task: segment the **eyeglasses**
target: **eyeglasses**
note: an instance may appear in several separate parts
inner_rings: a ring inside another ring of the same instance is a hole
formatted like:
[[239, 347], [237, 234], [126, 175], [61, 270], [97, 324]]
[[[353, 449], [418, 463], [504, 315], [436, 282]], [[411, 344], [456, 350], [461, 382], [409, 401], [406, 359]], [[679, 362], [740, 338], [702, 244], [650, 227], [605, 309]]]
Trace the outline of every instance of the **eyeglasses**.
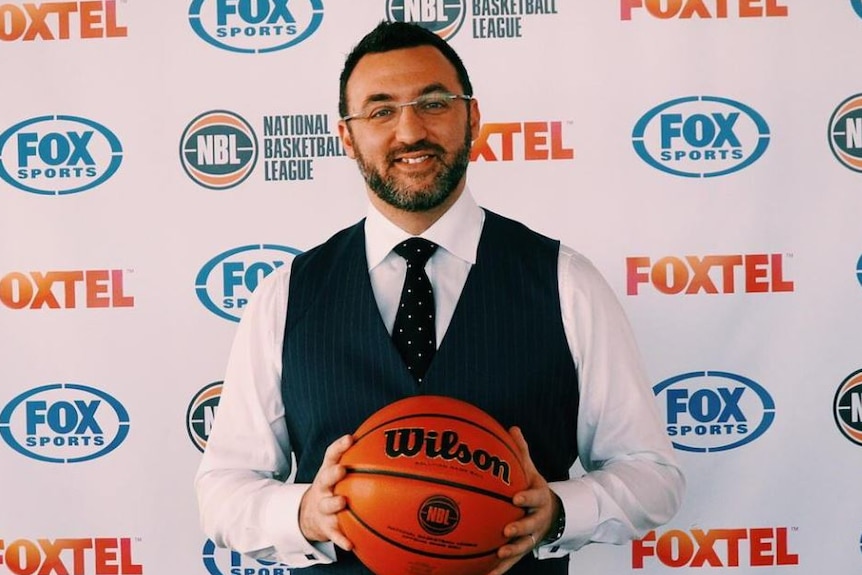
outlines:
[[429, 93], [420, 96], [411, 102], [371, 102], [359, 113], [345, 116], [340, 119], [346, 122], [353, 120], [364, 120], [373, 125], [386, 126], [399, 117], [401, 110], [406, 107], [413, 107], [414, 111], [423, 119], [443, 116], [452, 111], [454, 100], [472, 100], [474, 96], [443, 93]]

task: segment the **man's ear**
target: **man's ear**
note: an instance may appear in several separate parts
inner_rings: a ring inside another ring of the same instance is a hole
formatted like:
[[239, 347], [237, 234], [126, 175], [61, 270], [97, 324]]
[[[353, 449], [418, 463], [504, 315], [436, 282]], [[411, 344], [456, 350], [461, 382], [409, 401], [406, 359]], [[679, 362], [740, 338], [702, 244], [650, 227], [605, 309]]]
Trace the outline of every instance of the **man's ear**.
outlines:
[[475, 141], [479, 137], [481, 122], [481, 114], [479, 108], [478, 101], [474, 99], [469, 100], [470, 110], [470, 127], [471, 141]]
[[352, 140], [352, 134], [348, 125], [344, 120], [339, 120], [338, 125], [338, 134], [346, 153], [349, 158], [354, 159], [356, 158], [356, 156]]

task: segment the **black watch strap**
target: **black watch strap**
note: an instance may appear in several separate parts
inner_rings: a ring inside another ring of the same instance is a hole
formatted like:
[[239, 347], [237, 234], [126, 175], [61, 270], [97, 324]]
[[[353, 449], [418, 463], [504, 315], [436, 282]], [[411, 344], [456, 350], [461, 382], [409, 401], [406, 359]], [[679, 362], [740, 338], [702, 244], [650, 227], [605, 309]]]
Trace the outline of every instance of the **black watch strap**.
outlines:
[[565, 511], [562, 502], [558, 496], [554, 493], [554, 497], [557, 499], [559, 512], [555, 520], [544, 538], [539, 542], [539, 546], [542, 546], [550, 544], [560, 539], [564, 532], [566, 524]]

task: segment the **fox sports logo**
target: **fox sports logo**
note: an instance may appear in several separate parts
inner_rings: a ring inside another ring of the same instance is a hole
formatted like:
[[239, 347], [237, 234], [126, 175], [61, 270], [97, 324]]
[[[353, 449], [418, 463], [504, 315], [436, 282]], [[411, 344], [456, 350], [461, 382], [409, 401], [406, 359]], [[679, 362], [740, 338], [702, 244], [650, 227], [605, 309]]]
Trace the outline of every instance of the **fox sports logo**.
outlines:
[[310, 38], [320, 27], [324, 15], [323, 0], [192, 0], [188, 15], [190, 25], [197, 35], [212, 46], [231, 52], [260, 54], [283, 50], [294, 46]]
[[73, 463], [89, 461], [108, 454], [122, 444], [128, 434], [130, 425], [128, 412], [119, 401], [104, 391], [88, 386], [71, 383], [56, 383], [38, 387], [24, 392], [11, 400], [0, 412], [0, 437], [14, 450], [20, 454], [39, 461], [51, 463]]
[[765, 388], [749, 378], [736, 374], [719, 371], [701, 371], [682, 374], [669, 378], [654, 386], [653, 391], [664, 405], [667, 418], [667, 431], [675, 448], [683, 451], [704, 453], [731, 450], [750, 443], [763, 435], [775, 419], [775, 403]]
[[693, 178], [708, 178], [726, 175], [747, 168], [761, 157], [769, 145], [771, 136], [769, 126], [759, 113], [746, 104], [726, 98], [709, 96], [692, 96], [671, 100], [658, 105], [648, 111], [637, 121], [632, 134], [633, 147], [642, 160], [652, 167], [672, 175]]
[[202, 561], [207, 573], [211, 575], [291, 575], [291, 568], [276, 562], [259, 559], [253, 559], [232, 550], [217, 547], [212, 540], [206, 539], [202, 549]]
[[446, 41], [456, 35], [464, 22], [467, 8], [465, 0], [387, 0], [387, 17], [390, 22], [404, 22], [417, 24], [435, 33]]
[[265, 277], [284, 265], [289, 265], [293, 258], [301, 252], [295, 248], [271, 244], [253, 244], [230, 249], [210, 259], [199, 271], [196, 280], [196, 292], [199, 300], [209, 311], [222, 318], [232, 321], [238, 322], [245, 307], [249, 303], [251, 295]]
[[123, 159], [123, 151], [121, 143], [117, 136], [105, 126], [88, 118], [66, 115], [50, 115], [31, 118], [17, 123], [0, 134], [0, 178], [10, 185], [23, 191], [41, 195], [66, 195], [87, 191], [104, 183], [116, 173]]

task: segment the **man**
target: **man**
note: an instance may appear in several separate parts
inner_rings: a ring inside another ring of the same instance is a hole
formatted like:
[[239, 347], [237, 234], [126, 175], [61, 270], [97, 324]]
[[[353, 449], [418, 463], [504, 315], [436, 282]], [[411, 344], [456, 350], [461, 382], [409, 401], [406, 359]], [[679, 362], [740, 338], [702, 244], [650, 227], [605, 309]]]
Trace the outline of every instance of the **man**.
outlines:
[[[338, 528], [336, 515], [347, 503], [332, 490], [346, 472], [337, 462], [353, 440], [348, 434], [377, 409], [402, 397], [419, 394], [448, 395], [472, 402], [512, 429], [531, 486], [513, 498], [528, 514], [503, 528], [509, 543], [500, 548], [494, 574], [567, 574], [569, 553], [591, 542], [623, 543], [671, 519], [679, 505], [685, 484], [664, 431], [626, 319], [612, 291], [592, 265], [579, 254], [512, 221], [479, 208], [465, 186], [470, 146], [479, 133], [480, 109], [462, 61], [447, 43], [416, 25], [381, 22], [348, 56], [341, 76], [339, 133], [348, 156], [355, 160], [365, 180], [370, 205], [367, 218], [273, 273], [259, 287], [240, 324], [228, 366], [219, 411], [196, 481], [203, 527], [217, 544], [316, 573], [368, 573], [349, 551], [352, 545]], [[433, 291], [430, 362], [408, 369], [389, 334], [398, 329], [401, 285], [412, 272], [429, 279]], [[417, 236], [430, 240], [430, 257], [422, 270], [407, 271], [407, 261], [392, 248]], [[588, 473], [582, 477], [568, 478], [577, 456]]]

